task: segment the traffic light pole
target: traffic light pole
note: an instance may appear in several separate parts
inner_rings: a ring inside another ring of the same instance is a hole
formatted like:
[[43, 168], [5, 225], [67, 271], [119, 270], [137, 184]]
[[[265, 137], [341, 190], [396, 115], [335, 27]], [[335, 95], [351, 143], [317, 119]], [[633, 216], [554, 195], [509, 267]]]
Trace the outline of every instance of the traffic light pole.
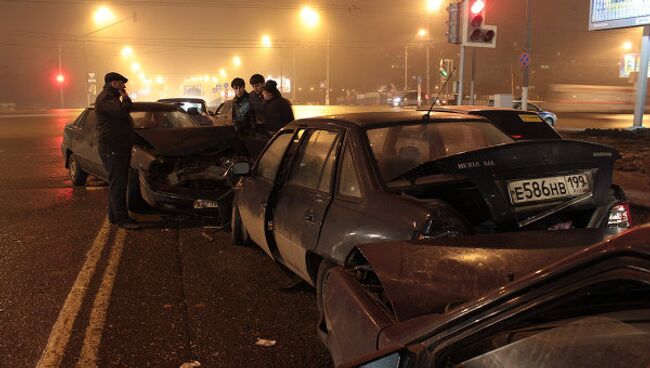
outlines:
[[463, 103], [463, 99], [464, 93], [463, 89], [464, 77], [464, 72], [465, 50], [465, 46], [461, 44], [460, 47], [459, 73], [458, 76], [458, 86], [457, 105], [462, 105]]
[[[527, 111], [529, 92], [529, 72], [530, 64], [525, 66], [524, 67], [524, 73], [522, 89], [521, 102], [521, 109], [525, 111], [526, 109]], [[531, 15], [532, 11], [531, 6], [531, 0], [527, 0], [526, 11], [527, 24], [526, 39], [526, 43], [524, 51], [529, 55], [531, 50], [531, 38], [532, 28]]]
[[[58, 49], [58, 76], [62, 76], [62, 72], [61, 51], [61, 47], [59, 44]], [[58, 81], [59, 86], [60, 98], [60, 104], [62, 110], [64, 107], [64, 99], [62, 81]]]
[[643, 29], [643, 33], [641, 45], [640, 66], [637, 83], [637, 90], [633, 124], [633, 128], [641, 128], [643, 125], [643, 117], [647, 93], [647, 87], [648, 71], [650, 55], [650, 25], [645, 25]]
[[476, 62], [476, 48], [473, 48], [472, 51], [471, 75], [470, 88], [470, 100], [469, 104], [474, 106], [475, 100], [475, 84]]

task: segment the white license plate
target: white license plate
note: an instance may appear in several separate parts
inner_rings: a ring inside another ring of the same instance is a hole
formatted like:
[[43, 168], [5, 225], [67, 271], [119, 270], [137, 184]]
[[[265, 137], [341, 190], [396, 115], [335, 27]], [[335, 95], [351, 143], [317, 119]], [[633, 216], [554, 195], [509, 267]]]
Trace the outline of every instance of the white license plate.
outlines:
[[198, 199], [194, 201], [193, 205], [194, 209], [195, 209], [218, 208], [219, 206], [217, 202], [216, 201], [200, 199]]
[[517, 180], [508, 182], [508, 189], [511, 201], [514, 204], [548, 200], [552, 199], [578, 196], [590, 192], [591, 188], [586, 174], [582, 174], [530, 179]]

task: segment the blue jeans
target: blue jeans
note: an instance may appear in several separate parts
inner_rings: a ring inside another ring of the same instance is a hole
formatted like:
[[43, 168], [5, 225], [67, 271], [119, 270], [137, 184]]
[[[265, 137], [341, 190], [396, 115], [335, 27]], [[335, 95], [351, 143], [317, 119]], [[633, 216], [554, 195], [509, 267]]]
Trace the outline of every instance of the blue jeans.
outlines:
[[127, 208], [126, 197], [128, 178], [128, 173], [131, 156], [131, 149], [121, 148], [117, 150], [106, 144], [99, 143], [99, 153], [104, 167], [108, 174], [109, 193], [108, 210], [108, 215], [110, 223], [118, 223], [130, 220]]

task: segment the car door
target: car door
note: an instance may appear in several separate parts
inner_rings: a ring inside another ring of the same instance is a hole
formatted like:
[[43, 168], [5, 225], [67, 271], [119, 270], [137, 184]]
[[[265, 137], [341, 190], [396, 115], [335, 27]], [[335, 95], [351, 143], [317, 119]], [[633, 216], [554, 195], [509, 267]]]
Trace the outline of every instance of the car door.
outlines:
[[66, 126], [64, 132], [63, 145], [73, 153], [78, 155], [77, 153], [81, 148], [83, 140], [83, 127], [89, 110], [87, 109], [82, 112], [72, 124]]
[[283, 131], [278, 134], [267, 147], [260, 157], [257, 161], [251, 175], [242, 178], [241, 187], [237, 194], [237, 202], [242, 222], [252, 241], [262, 248], [269, 256], [274, 257], [267, 241], [267, 234], [268, 224], [266, 219], [267, 205], [276, 181], [277, 176], [286, 152], [294, 136], [294, 131]]
[[232, 106], [233, 100], [228, 100], [221, 104], [215, 113], [214, 120], [214, 125], [216, 126], [233, 125], [232, 120]]
[[334, 169], [342, 134], [339, 130], [311, 129], [306, 131], [306, 135], [292, 164], [284, 184], [278, 191], [273, 210], [274, 239], [280, 259], [284, 264], [304, 279], [310, 280], [306, 262], [306, 252], [316, 248], [322, 224], [332, 199], [331, 191]]
[[107, 173], [103, 166], [98, 150], [97, 125], [97, 117], [94, 109], [89, 109], [82, 130], [82, 136], [79, 153], [81, 161], [83, 159], [82, 166], [87, 172], [105, 179], [107, 178]]

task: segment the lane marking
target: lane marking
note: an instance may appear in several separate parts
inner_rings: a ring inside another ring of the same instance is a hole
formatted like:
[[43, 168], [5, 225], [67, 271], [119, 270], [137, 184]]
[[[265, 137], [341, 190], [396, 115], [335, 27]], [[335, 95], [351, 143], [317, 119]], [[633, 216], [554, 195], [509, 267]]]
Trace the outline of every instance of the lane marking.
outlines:
[[76, 365], [77, 368], [90, 368], [97, 367], [97, 357], [107, 313], [115, 280], [118, 270], [125, 242], [126, 232], [124, 229], [119, 229], [116, 234], [107, 267], [104, 273], [102, 281], [93, 304], [88, 325], [86, 331], [83, 345], [80, 357]]
[[48, 114], [29, 114], [7, 115], [0, 115], [0, 119], [9, 119], [24, 118], [45, 117], [63, 117], [76, 116], [80, 114], [80, 112], [66, 112], [68, 113]]
[[36, 366], [38, 368], [58, 368], [62, 360], [65, 349], [68, 344], [73, 326], [79, 312], [90, 282], [95, 271], [103, 250], [107, 243], [110, 228], [110, 224], [107, 217], [104, 222], [97, 235], [90, 250], [86, 253], [86, 260], [79, 273], [66, 299], [57, 319], [52, 329], [46, 346]]

